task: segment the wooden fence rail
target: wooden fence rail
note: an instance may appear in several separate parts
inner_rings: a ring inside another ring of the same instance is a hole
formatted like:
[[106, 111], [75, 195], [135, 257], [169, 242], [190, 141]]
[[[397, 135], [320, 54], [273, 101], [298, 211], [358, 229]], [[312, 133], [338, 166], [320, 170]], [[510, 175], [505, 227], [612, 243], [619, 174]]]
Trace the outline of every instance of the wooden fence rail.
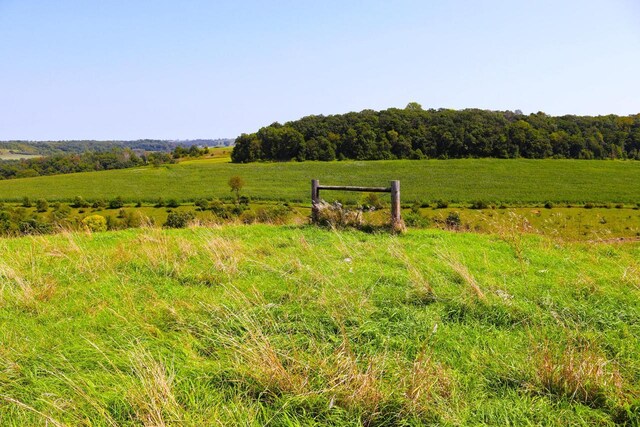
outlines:
[[383, 192], [391, 194], [391, 225], [393, 230], [400, 230], [404, 228], [401, 216], [400, 191], [400, 181], [397, 180], [391, 181], [389, 187], [374, 187], [352, 186], [338, 186], [320, 185], [319, 180], [313, 179], [311, 182], [312, 219], [313, 224], [318, 222], [318, 208], [320, 201], [320, 190], [356, 191], [357, 192]]

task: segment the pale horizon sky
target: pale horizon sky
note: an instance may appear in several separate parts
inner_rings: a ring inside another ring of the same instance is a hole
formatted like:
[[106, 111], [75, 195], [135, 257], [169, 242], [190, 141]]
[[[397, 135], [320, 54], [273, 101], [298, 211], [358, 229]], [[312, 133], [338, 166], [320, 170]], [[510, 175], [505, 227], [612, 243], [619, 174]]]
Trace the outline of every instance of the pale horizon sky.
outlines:
[[371, 109], [401, 108], [414, 100], [426, 108], [473, 108], [584, 115], [640, 113], [640, 2], [634, 0], [444, 1], [404, 0], [390, 1], [194, 1], [0, 0], [0, 140], [142, 139], [232, 138], [277, 121], [282, 123], [312, 114], [334, 114]]

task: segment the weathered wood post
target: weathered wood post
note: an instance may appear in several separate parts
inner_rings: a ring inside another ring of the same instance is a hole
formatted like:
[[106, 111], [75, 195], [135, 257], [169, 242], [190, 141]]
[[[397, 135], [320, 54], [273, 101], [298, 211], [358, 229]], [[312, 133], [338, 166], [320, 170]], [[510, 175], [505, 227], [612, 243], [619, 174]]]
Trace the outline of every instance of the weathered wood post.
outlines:
[[393, 231], [397, 232], [404, 231], [405, 227], [401, 217], [400, 180], [395, 180], [390, 182], [391, 198], [391, 227]]
[[315, 179], [312, 179], [311, 184], [311, 199], [312, 203], [311, 214], [311, 219], [313, 224], [317, 223], [318, 219], [318, 203], [320, 202], [319, 195], [319, 180]]

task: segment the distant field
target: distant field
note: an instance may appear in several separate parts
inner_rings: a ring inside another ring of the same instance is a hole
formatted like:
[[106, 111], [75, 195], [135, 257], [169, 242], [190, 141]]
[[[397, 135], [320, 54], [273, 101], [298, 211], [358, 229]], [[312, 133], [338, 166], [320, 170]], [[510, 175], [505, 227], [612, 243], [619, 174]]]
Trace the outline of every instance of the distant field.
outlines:
[[32, 158], [43, 157], [39, 155], [19, 154], [4, 152], [0, 152], [0, 160], [15, 160]]
[[[404, 201], [445, 199], [455, 202], [481, 200], [528, 204], [546, 201], [580, 203], [588, 201], [598, 203], [620, 202], [634, 204], [640, 202], [640, 162], [622, 161], [532, 160], [461, 159], [449, 160], [397, 161], [273, 163], [231, 164], [216, 158], [209, 160], [195, 160], [167, 166], [53, 176], [0, 181], [0, 200], [15, 201], [27, 196], [34, 199], [69, 200], [78, 195], [90, 200], [111, 198], [121, 196], [128, 201], [141, 200], [151, 201], [161, 197], [185, 201], [199, 198], [229, 197], [228, 178], [234, 175], [241, 175], [247, 183], [242, 193], [255, 199], [270, 200], [304, 201], [308, 199], [310, 180], [317, 177], [324, 184], [385, 185], [392, 179], [402, 180], [402, 192]], [[328, 198], [344, 197], [337, 193], [326, 193]]]

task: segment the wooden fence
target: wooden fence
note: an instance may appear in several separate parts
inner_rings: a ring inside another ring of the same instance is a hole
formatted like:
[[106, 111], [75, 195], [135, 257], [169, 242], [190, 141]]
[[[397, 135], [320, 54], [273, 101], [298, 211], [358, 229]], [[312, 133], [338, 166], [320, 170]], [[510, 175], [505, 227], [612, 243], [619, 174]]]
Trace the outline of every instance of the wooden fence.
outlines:
[[320, 190], [356, 191], [357, 192], [382, 192], [391, 194], [391, 223], [392, 229], [397, 230], [404, 228], [404, 225], [401, 216], [400, 193], [400, 181], [397, 180], [391, 181], [389, 187], [373, 187], [351, 186], [338, 186], [320, 185], [319, 180], [315, 179], [311, 181], [312, 223], [317, 223], [318, 217], [318, 206], [320, 202]]

